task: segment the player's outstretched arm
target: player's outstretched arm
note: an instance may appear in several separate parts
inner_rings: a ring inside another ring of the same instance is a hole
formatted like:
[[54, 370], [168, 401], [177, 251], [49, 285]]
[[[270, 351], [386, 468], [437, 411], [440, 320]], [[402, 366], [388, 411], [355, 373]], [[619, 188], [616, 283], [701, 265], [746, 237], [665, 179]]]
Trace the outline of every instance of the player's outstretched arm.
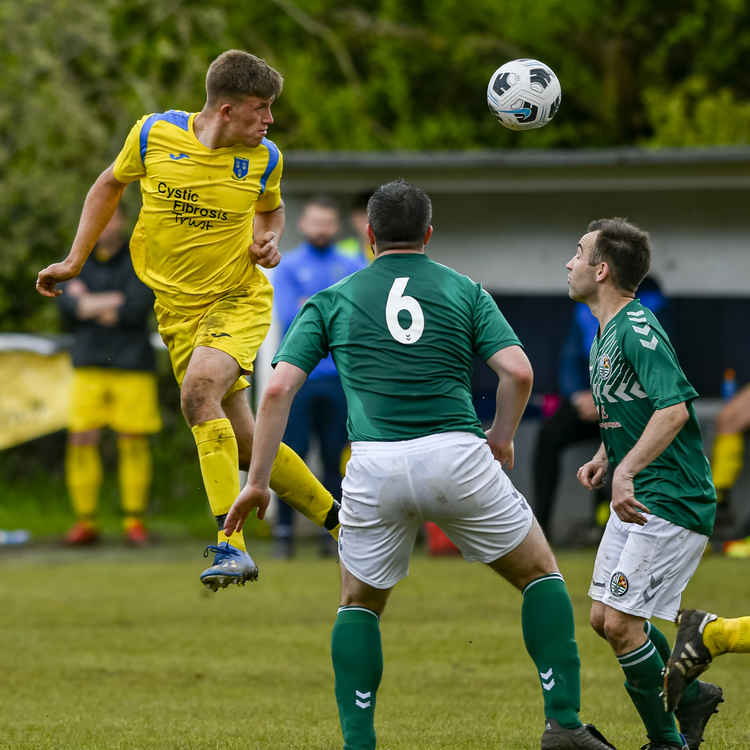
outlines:
[[609, 466], [609, 462], [607, 456], [605, 447], [602, 442], [594, 457], [579, 468], [577, 472], [577, 476], [578, 480], [586, 489], [591, 490], [601, 487]]
[[527, 356], [520, 346], [514, 345], [500, 350], [488, 359], [487, 363], [498, 376], [499, 380], [497, 389], [495, 417], [492, 425], [486, 433], [488, 442], [494, 456], [505, 468], [512, 469], [514, 465], [514, 450], [513, 439], [529, 398], [533, 382], [533, 371]]
[[102, 231], [112, 217], [127, 185], [118, 181], [114, 176], [112, 165], [102, 172], [90, 189], [85, 199], [77, 231], [69, 253], [63, 261], [51, 264], [39, 272], [36, 284], [37, 291], [44, 296], [55, 297], [61, 294], [61, 290], [56, 288], [56, 284], [68, 280], [77, 276], [91, 252]]
[[278, 363], [264, 394], [258, 410], [256, 425], [253, 438], [251, 463], [246, 484], [232, 505], [225, 521], [224, 532], [228, 536], [241, 529], [251, 510], [256, 507], [258, 518], [263, 518], [270, 498], [269, 487], [271, 468], [277, 453], [287, 424], [290, 408], [295, 395], [306, 379], [308, 374], [299, 367], [283, 361]]
[[264, 212], [255, 212], [253, 242], [249, 249], [252, 261], [264, 268], [272, 268], [279, 264], [281, 257], [279, 250], [279, 244], [285, 225], [285, 209], [282, 201], [277, 208], [272, 211]]

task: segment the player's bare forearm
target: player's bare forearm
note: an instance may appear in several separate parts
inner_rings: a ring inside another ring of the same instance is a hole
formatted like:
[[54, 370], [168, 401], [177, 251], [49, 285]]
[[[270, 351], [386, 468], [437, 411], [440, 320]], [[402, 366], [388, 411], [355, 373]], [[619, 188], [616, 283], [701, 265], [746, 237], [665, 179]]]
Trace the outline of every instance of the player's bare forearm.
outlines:
[[37, 291], [44, 296], [55, 297], [61, 293], [56, 284], [73, 278], [79, 274], [102, 231], [114, 214], [126, 185], [116, 180], [111, 165], [100, 175], [90, 189], [85, 199], [76, 235], [67, 256], [63, 261], [51, 264], [39, 272], [36, 285]]
[[285, 226], [285, 206], [282, 200], [277, 208], [272, 211], [264, 212], [256, 211], [254, 222], [254, 233], [262, 233], [270, 231], [276, 233], [279, 239], [282, 237]]
[[653, 413], [640, 438], [618, 465], [616, 470], [619, 474], [632, 477], [636, 475], [658, 457], [672, 442], [689, 418], [689, 414], [684, 401], [657, 411]]
[[266, 268], [276, 267], [282, 258], [279, 250], [279, 244], [285, 225], [285, 209], [283, 202], [274, 210], [267, 212], [256, 212], [254, 220], [253, 242], [249, 249], [250, 255], [254, 263]]
[[262, 518], [268, 503], [271, 468], [279, 448], [286, 426], [292, 402], [296, 393], [304, 382], [307, 375], [302, 369], [288, 363], [281, 362], [277, 366], [265, 391], [259, 407], [253, 439], [251, 463], [246, 484], [231, 507], [226, 519], [224, 529], [228, 535], [242, 528], [245, 520], [253, 508], [258, 508], [258, 516]]
[[650, 510], [635, 498], [634, 476], [658, 457], [673, 440], [682, 428], [689, 417], [685, 403], [683, 402], [654, 412], [646, 426], [639, 440], [617, 466], [612, 476], [612, 509], [622, 521], [645, 525], [648, 519], [644, 514]]
[[531, 392], [532, 380], [521, 380], [506, 376], [501, 379], [496, 392], [496, 409], [495, 418], [490, 430], [500, 441], [507, 441], [513, 439], [526, 407]]
[[512, 442], [528, 401], [533, 383], [533, 371], [527, 357], [520, 347], [513, 346], [499, 351], [488, 360], [488, 364], [499, 377], [499, 381], [496, 396], [496, 409], [493, 424], [487, 432], [487, 438], [494, 455], [509, 468], [513, 468], [514, 459]]
[[594, 455], [591, 461], [608, 463], [608, 460], [605, 446], [603, 442], [602, 442]]

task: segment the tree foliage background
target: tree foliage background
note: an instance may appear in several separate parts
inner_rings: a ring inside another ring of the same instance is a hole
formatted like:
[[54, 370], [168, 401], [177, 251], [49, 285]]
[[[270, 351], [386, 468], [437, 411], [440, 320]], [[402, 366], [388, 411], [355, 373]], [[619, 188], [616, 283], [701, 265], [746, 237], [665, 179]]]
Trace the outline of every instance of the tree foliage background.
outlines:
[[[86, 190], [98, 173], [114, 158], [131, 124], [144, 113], [173, 108], [197, 110], [203, 103], [203, 80], [207, 64], [221, 51], [234, 46], [258, 53], [285, 74], [285, 90], [276, 107], [272, 138], [284, 149], [349, 150], [519, 148], [584, 148], [634, 145], [654, 148], [750, 143], [750, 6], [743, 0], [542, 0], [531, 3], [503, 0], [270, 0], [258, 4], [227, 0], [0, 0], [0, 174], [0, 217], [4, 238], [0, 262], [0, 325], [3, 330], [52, 330], [56, 311], [32, 291], [37, 268], [66, 254]], [[485, 87], [492, 70], [513, 57], [538, 57], [554, 67], [563, 85], [563, 105], [553, 126], [519, 135], [500, 128], [486, 110]], [[125, 194], [137, 202], [135, 189]]]

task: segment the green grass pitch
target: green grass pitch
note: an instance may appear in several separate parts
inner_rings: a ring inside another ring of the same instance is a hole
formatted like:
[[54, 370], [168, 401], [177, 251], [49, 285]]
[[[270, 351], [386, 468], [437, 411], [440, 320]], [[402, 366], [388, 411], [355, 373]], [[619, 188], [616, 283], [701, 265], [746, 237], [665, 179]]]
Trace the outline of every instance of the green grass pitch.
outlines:
[[[101, 749], [341, 750], [328, 645], [339, 592], [337, 566], [305, 550], [292, 563], [271, 560], [267, 541], [254, 545], [262, 573], [259, 583], [208, 594], [197, 581], [204, 562], [199, 544], [171, 543], [143, 551], [129, 551], [115, 546], [82, 552], [45, 547], [3, 551], [0, 555], [0, 748], [45, 750], [49, 748]], [[455, 559], [433, 559], [416, 552], [409, 576], [395, 591], [382, 622], [385, 667], [376, 716], [380, 750], [520, 750], [538, 748], [543, 721], [539, 682], [521, 639], [519, 594], [487, 569]], [[587, 588], [594, 552], [564, 552], [558, 558], [573, 598], [582, 663], [582, 718], [598, 725], [619, 749], [634, 750], [647, 740], [625, 692], [622, 673], [607, 646], [589, 630]], [[750, 749], [750, 656], [727, 656], [718, 660], [707, 676], [724, 687], [726, 701], [707, 727], [705, 750]], [[684, 605], [709, 607], [730, 615], [750, 614], [747, 561], [707, 558], [683, 598]], [[670, 639], [675, 632], [672, 624], [658, 622]]]

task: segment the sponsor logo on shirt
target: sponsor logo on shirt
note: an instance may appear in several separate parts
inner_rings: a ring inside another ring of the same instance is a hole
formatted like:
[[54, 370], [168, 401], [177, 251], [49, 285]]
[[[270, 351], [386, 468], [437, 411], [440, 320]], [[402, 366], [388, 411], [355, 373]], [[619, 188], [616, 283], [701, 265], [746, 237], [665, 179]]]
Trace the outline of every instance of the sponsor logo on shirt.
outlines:
[[210, 229], [218, 222], [228, 222], [228, 212], [218, 209], [211, 209], [201, 206], [199, 194], [190, 188], [173, 188], [161, 181], [157, 187], [158, 193], [165, 195], [167, 199], [172, 201], [172, 212], [174, 216], [175, 223], [205, 230]]

